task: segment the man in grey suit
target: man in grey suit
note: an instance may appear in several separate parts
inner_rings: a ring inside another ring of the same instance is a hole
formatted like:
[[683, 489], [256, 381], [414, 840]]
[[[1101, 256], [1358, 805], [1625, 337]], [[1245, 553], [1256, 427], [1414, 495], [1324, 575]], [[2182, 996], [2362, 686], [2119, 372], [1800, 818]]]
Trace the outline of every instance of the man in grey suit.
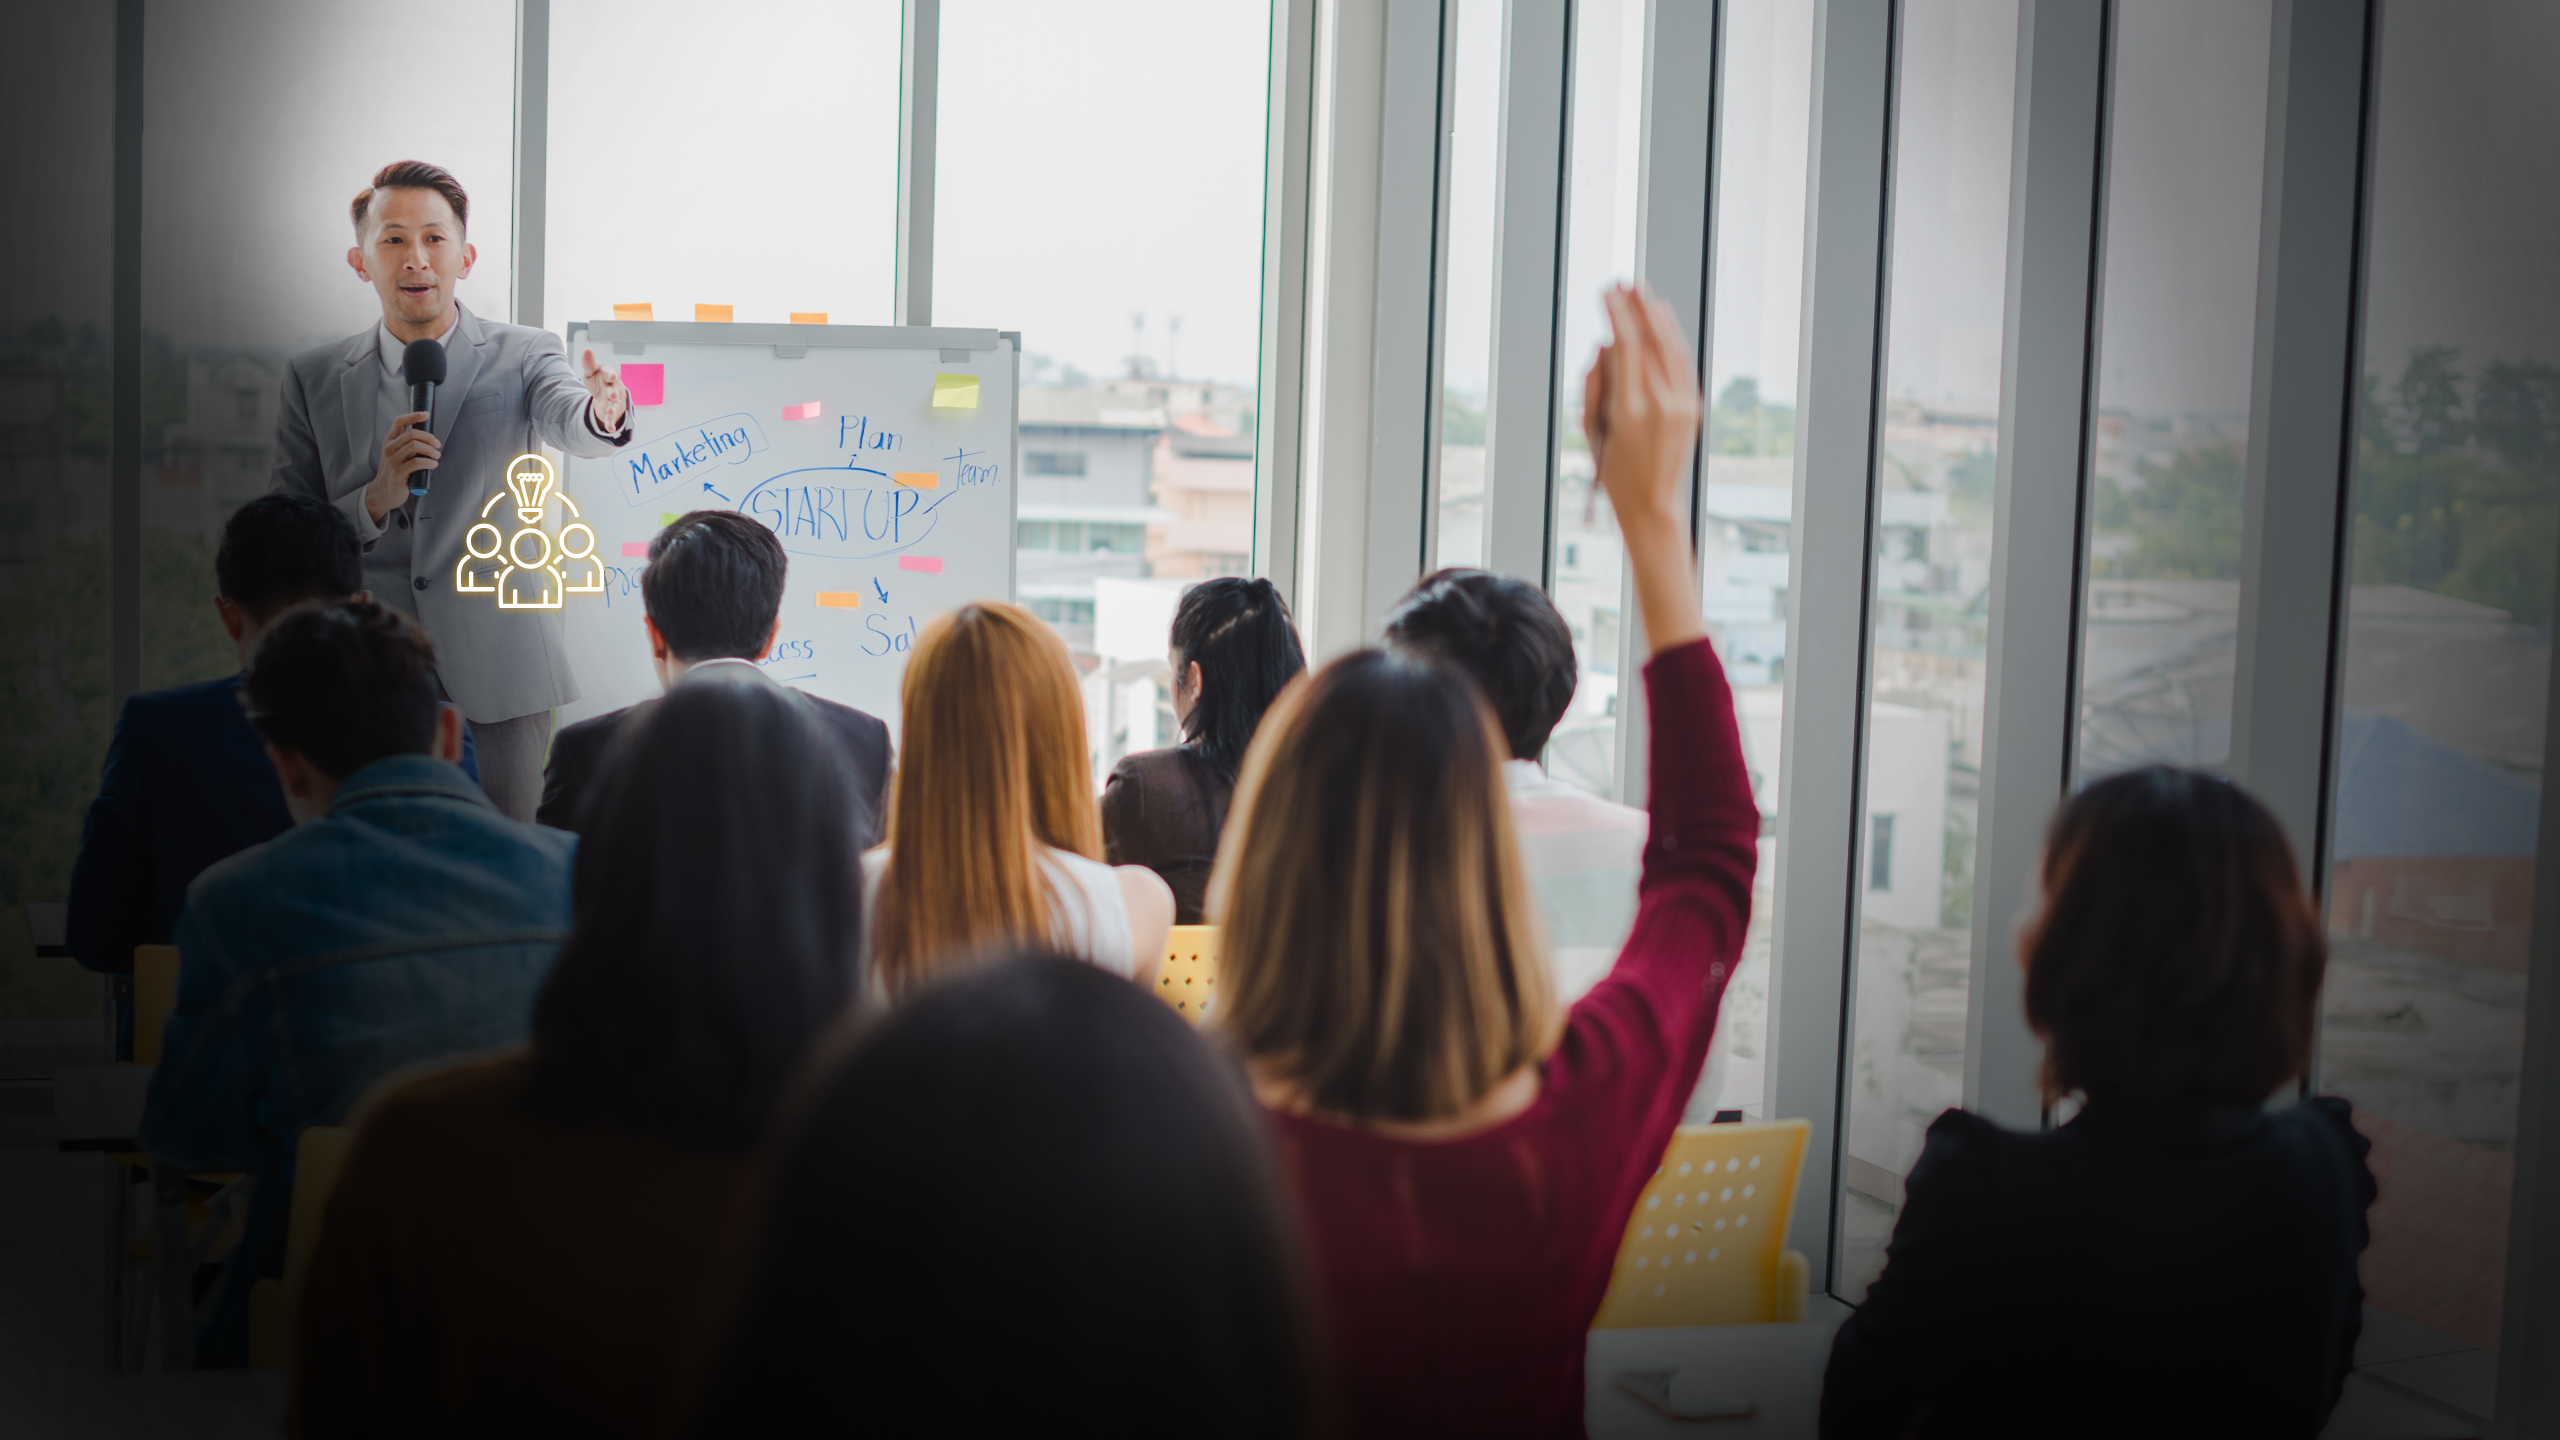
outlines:
[[[543, 444], [580, 456], [605, 456], [631, 440], [628, 392], [587, 353], [573, 371], [560, 338], [541, 330], [482, 320], [457, 303], [454, 292], [477, 256], [467, 240], [468, 196], [450, 173], [419, 161], [384, 166], [350, 207], [357, 238], [347, 261], [380, 297], [381, 320], [361, 334], [305, 352], [290, 363], [282, 382], [274, 488], [318, 496], [348, 513], [363, 544], [365, 588], [422, 623], [439, 654], [439, 684], [471, 723], [485, 791], [503, 813], [529, 822], [538, 806], [554, 710], [579, 697], [557, 609], [501, 609], [492, 595], [456, 593], [465, 537], [514, 458]], [[428, 412], [410, 411], [402, 352], [419, 338], [442, 342], [449, 368]]]

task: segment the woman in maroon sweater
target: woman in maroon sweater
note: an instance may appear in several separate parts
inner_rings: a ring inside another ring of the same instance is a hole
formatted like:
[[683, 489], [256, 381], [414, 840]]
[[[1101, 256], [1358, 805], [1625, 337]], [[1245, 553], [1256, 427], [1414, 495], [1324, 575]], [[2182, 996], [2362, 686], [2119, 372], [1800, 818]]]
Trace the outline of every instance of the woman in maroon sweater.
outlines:
[[1616, 335], [1586, 383], [1587, 426], [1625, 541], [1654, 657], [1648, 668], [1652, 815], [1638, 919], [1614, 972], [1559, 1020], [1503, 800], [1502, 742], [1471, 685], [1432, 660], [1365, 650], [1332, 663], [1275, 707], [1246, 766], [1210, 907], [1224, 922], [1221, 1027], [1246, 1055], [1258, 1097], [1271, 1112], [1308, 1232], [1345, 1420], [1355, 1434], [1581, 1435], [1586, 1341], [1627, 1213], [1658, 1160], [1698, 1076], [1746, 926], [1758, 825], [1723, 673], [1706, 637], [1677, 500], [1700, 423], [1699, 385], [1673, 319], [1652, 297], [1622, 289], [1608, 298]]

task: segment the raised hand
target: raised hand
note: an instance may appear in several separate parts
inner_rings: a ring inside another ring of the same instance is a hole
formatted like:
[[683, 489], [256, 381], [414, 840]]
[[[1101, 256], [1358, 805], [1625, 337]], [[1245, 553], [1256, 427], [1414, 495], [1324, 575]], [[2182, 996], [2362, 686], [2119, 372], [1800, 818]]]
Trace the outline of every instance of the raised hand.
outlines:
[[1620, 286], [1604, 297], [1614, 332], [1586, 380], [1584, 430], [1592, 448], [1598, 484], [1609, 495], [1625, 544], [1649, 644], [1655, 654], [1706, 635], [1681, 500], [1704, 413], [1698, 375], [1676, 320], [1657, 297], [1634, 287]]
[[583, 351], [581, 379], [592, 399], [595, 418], [599, 426], [607, 432], [618, 432], [628, 409], [628, 393], [616, 373], [600, 368], [593, 349]]

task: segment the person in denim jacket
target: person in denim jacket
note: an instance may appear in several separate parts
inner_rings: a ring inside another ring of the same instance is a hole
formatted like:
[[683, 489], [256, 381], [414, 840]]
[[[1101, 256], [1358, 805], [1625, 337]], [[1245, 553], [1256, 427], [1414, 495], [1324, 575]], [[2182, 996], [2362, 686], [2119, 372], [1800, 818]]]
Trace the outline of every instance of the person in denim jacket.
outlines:
[[208, 868], [192, 884], [174, 936], [182, 957], [177, 996], [143, 1123], [142, 1142], [159, 1161], [190, 1171], [248, 1170], [253, 1178], [246, 1230], [198, 1327], [198, 1364], [244, 1363], [248, 1287], [282, 1270], [296, 1146], [305, 1126], [342, 1123], [358, 1096], [387, 1073], [415, 1063], [522, 1040], [537, 993], [570, 926], [574, 835], [508, 820], [459, 768], [461, 715], [436, 695], [433, 646], [414, 622], [373, 602], [301, 608], [279, 617], [252, 654], [240, 696], [275, 768], [296, 827]]

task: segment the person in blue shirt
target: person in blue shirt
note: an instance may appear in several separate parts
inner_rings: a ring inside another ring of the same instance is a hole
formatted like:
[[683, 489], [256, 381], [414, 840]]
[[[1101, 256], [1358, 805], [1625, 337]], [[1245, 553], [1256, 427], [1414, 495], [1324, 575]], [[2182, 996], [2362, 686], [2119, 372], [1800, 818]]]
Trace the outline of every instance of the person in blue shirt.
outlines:
[[[169, 943], [190, 882], [211, 863], [284, 833], [293, 824], [263, 743], [238, 704], [241, 674], [132, 696], [122, 708], [72, 873], [66, 938], [73, 956], [90, 971], [130, 975], [136, 945]], [[227, 522], [215, 562], [218, 591], [213, 601], [245, 667], [250, 651], [278, 615], [297, 603], [362, 598], [360, 546], [352, 523], [341, 510], [309, 495], [271, 494], [244, 504]], [[466, 725], [461, 767], [476, 783], [479, 776]]]
[[405, 1066], [520, 1040], [570, 919], [574, 835], [506, 818], [460, 769], [462, 714], [438, 696], [433, 645], [413, 621], [371, 601], [292, 608], [275, 620], [253, 650], [239, 690], [295, 825], [284, 834], [211, 865], [192, 884], [174, 935], [180, 954], [178, 990], [138, 1138], [156, 1160], [184, 1171], [247, 1171], [252, 1179], [246, 1225], [198, 1329], [199, 1364], [245, 1362], [247, 1293], [258, 1280], [281, 1275], [297, 1142], [306, 1126], [342, 1123], [356, 1099], [377, 1080]]

